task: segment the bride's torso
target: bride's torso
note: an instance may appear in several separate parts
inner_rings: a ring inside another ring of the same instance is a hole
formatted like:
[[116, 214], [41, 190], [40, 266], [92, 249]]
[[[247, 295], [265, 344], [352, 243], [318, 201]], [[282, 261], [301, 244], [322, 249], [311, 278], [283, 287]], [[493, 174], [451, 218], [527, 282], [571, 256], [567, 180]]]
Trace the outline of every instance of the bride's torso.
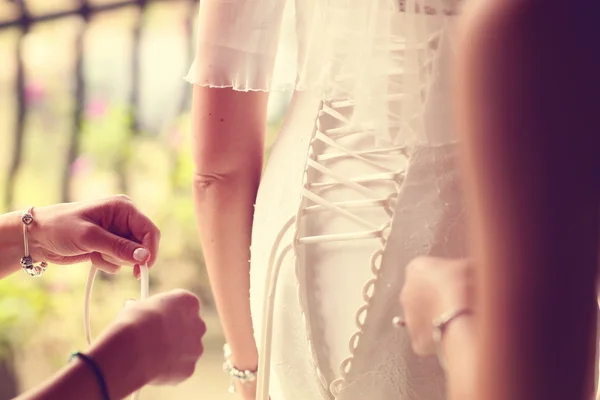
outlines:
[[[257, 338], [261, 329], [266, 271], [273, 245], [285, 222], [293, 219], [294, 223], [283, 237], [281, 251], [287, 244], [296, 243], [294, 250], [282, 259], [281, 275], [277, 284], [272, 361], [275, 378], [272, 385], [274, 400], [321, 398], [335, 394], [341, 399], [361, 399], [367, 396], [380, 399], [435, 400], [443, 398], [443, 386], [440, 372], [434, 360], [421, 361], [413, 356], [405, 333], [392, 330], [390, 320], [398, 312], [397, 301], [404, 266], [418, 254], [461, 255], [463, 251], [461, 215], [462, 209], [454, 164], [454, 152], [447, 65], [452, 47], [448, 37], [451, 25], [442, 26], [433, 17], [428, 31], [422, 32], [422, 42], [428, 46], [431, 77], [426, 93], [422, 114], [423, 130], [417, 143], [408, 148], [378, 144], [370, 134], [363, 132], [344, 133], [344, 117], [352, 110], [348, 105], [325, 98], [315, 89], [295, 92], [278, 138], [272, 150], [257, 199], [252, 249], [251, 290], [253, 316]], [[401, 12], [396, 21], [402, 24]]]

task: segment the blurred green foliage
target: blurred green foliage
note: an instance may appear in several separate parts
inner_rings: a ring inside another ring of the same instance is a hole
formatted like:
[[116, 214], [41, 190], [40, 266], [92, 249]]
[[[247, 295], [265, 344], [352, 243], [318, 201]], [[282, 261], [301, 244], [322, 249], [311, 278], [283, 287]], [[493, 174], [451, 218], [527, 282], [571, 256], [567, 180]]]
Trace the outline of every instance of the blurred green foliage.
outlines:
[[132, 119], [132, 112], [130, 107], [125, 104], [116, 104], [110, 103], [105, 106], [104, 115], [101, 117], [89, 118], [84, 121], [81, 137], [80, 153], [90, 157], [98, 168], [111, 170], [120, 160], [129, 158], [131, 150], [131, 133], [126, 127], [130, 126]]
[[48, 311], [50, 307], [49, 299], [50, 295], [43, 286], [37, 285], [32, 285], [25, 281], [6, 281], [1, 284], [0, 291], [2, 294], [0, 297], [0, 359], [7, 348], [3, 347], [9, 344], [13, 346], [18, 347], [24, 344], [28, 336], [22, 333], [31, 331], [31, 328], [37, 324]]

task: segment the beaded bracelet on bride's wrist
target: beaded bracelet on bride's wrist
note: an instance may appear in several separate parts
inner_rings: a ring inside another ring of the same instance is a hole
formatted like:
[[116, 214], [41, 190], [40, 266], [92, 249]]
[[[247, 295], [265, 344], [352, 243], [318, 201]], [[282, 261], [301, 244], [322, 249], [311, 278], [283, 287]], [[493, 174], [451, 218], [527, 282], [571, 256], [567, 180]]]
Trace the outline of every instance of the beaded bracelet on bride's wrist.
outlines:
[[33, 207], [31, 207], [21, 215], [21, 221], [23, 225], [24, 254], [24, 256], [20, 260], [20, 264], [24, 271], [29, 275], [33, 277], [38, 277], [42, 275], [46, 270], [49, 265], [45, 262], [34, 262], [29, 250], [28, 231], [29, 226], [31, 226], [34, 221], [33, 211]]
[[256, 381], [257, 377], [257, 371], [244, 370], [240, 370], [236, 368], [231, 360], [231, 350], [228, 344], [226, 343], [223, 348], [224, 351], [225, 361], [223, 365], [223, 370], [230, 376], [231, 380], [231, 384], [229, 388], [229, 393], [235, 393], [235, 383], [236, 381], [240, 382], [244, 384], [250, 383]]

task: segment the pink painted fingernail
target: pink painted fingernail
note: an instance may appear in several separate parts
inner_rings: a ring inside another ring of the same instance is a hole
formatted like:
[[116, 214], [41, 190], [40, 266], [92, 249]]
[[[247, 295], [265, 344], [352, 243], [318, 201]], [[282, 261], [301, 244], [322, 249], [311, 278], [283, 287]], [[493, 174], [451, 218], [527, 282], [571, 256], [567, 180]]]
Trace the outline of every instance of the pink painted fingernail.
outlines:
[[149, 259], [150, 255], [149, 251], [143, 248], [139, 248], [135, 250], [133, 254], [133, 258], [137, 261], [141, 263], [145, 263]]

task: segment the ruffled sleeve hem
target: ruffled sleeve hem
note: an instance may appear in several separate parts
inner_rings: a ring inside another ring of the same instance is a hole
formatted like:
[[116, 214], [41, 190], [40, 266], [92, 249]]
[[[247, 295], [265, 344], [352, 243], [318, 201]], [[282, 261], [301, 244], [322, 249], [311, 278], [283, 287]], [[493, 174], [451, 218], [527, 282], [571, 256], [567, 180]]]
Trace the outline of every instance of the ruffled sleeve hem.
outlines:
[[[263, 68], [273, 62], [258, 60], [252, 61], [254, 57], [246, 54], [243, 58], [237, 60], [246, 65], [241, 66], [239, 62], [232, 62], [228, 63], [224, 61], [219, 62], [214, 60], [210, 63], [201, 62], [197, 60], [193, 63], [184, 80], [194, 85], [213, 88], [231, 88], [236, 91], [246, 92], [251, 91], [260, 91], [264, 92], [279, 91], [291, 91], [296, 88], [295, 77], [278, 77], [276, 73], [272, 73], [269, 68]], [[220, 55], [228, 52], [221, 50]]]
[[[290, 31], [285, 26], [295, 27], [295, 15], [293, 7], [288, 6], [292, 1], [280, 0], [248, 0], [231, 2], [231, 0], [203, 0], [200, 5], [198, 40], [194, 62], [184, 79], [192, 84], [206, 87], [223, 88], [232, 88], [237, 91], [288, 91], [295, 88], [297, 73], [297, 62], [296, 45], [289, 45], [298, 39], [295, 30]], [[287, 37], [282, 37], [282, 26], [288, 33]], [[287, 19], [287, 23], [283, 23], [283, 19]]]

